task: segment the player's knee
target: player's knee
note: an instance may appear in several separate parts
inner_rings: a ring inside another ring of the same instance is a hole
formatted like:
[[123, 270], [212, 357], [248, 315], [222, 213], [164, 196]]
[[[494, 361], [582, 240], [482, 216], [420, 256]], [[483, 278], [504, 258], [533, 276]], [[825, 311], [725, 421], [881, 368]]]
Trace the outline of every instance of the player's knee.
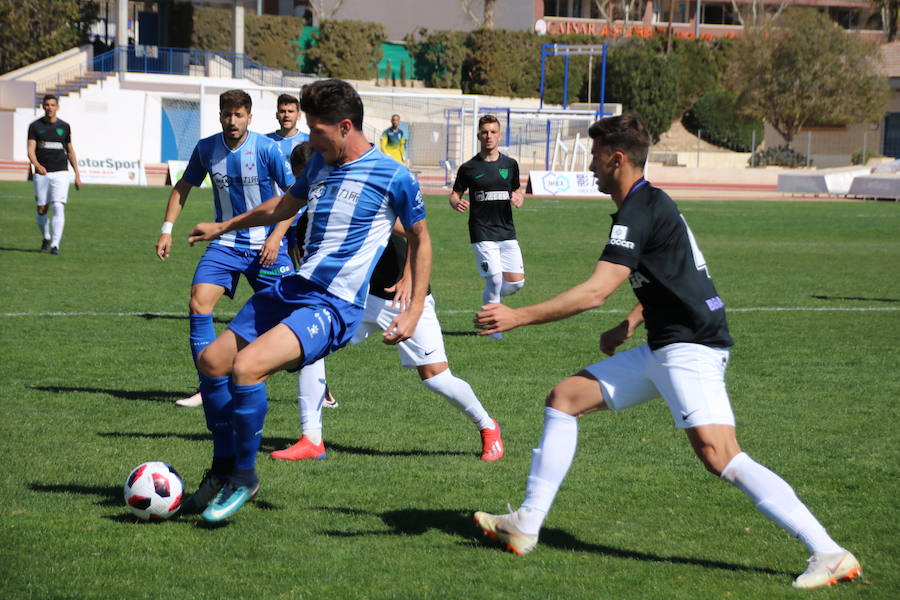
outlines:
[[213, 343], [202, 350], [198, 356], [196, 361], [198, 371], [205, 376], [210, 377], [222, 377], [231, 374], [233, 363], [233, 358], [218, 351], [218, 348]]
[[721, 476], [722, 473], [731, 460], [738, 452], [733, 451], [711, 444], [702, 446], [696, 453], [698, 457], [706, 470], [711, 474], [717, 477]]
[[509, 296], [514, 294], [520, 290], [524, 286], [525, 282], [524, 278], [517, 281], [511, 281], [503, 280], [500, 292], [501, 296]]
[[266, 377], [266, 373], [261, 370], [257, 360], [253, 357], [252, 353], [245, 353], [239, 352], [234, 359], [231, 373], [234, 383], [238, 385], [253, 385], [264, 381]]
[[48, 205], [40, 205], [36, 207], [36, 211], [38, 215], [45, 216], [48, 212]]

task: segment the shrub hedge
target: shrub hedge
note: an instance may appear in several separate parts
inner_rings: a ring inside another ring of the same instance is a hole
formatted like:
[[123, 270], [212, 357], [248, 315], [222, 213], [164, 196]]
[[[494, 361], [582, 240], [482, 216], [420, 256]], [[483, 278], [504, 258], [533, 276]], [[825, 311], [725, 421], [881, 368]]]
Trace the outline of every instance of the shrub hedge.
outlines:
[[753, 152], [754, 133], [757, 146], [763, 141], [764, 130], [762, 121], [738, 115], [736, 96], [729, 91], [717, 90], [705, 94], [693, 104], [682, 120], [686, 129], [705, 140], [716, 145], [740, 152]]

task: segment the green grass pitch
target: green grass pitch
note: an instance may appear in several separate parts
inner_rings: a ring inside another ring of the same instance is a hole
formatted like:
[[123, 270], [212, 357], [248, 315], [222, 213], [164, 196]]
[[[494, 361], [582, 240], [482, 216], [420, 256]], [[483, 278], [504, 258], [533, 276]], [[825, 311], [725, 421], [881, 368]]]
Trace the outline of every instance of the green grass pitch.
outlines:
[[[271, 461], [266, 453], [294, 442], [298, 434], [294, 376], [282, 373], [271, 378], [269, 411], [258, 465], [262, 486], [258, 499], [222, 526], [211, 528], [190, 517], [156, 525], [137, 522], [122, 505], [121, 487], [127, 473], [141, 461], [162, 460], [177, 466], [191, 491], [208, 464], [211, 448], [201, 410], [175, 408], [173, 401], [193, 391], [196, 379], [188, 349], [187, 301], [193, 268], [204, 248], [184, 242], [191, 224], [211, 218], [210, 193], [195, 189], [175, 229], [176, 247], [166, 263], [153, 255], [168, 189], [88, 186], [70, 195], [60, 256], [41, 255], [30, 184], [0, 184], [0, 598], [611, 598], [900, 598], [900, 440], [897, 409], [900, 387], [900, 205], [894, 203], [818, 202], [680, 201], [728, 309], [735, 345], [727, 378], [742, 445], [754, 458], [783, 475], [839, 542], [853, 550], [865, 567], [862, 581], [808, 594], [792, 590], [789, 582], [805, 567], [806, 549], [759, 514], [741, 492], [706, 474], [660, 400], [620, 414], [593, 414], [581, 420], [578, 453], [534, 553], [520, 559], [484, 542], [470, 518], [474, 510], [502, 511], [521, 502], [531, 452], [540, 437], [544, 396], [557, 381], [598, 359], [598, 334], [618, 321], [634, 301], [629, 289], [618, 290], [604, 307], [562, 322], [512, 331], [500, 342], [473, 336], [471, 321], [481, 295], [463, 216], [450, 211], [443, 196], [427, 197], [428, 220], [435, 246], [433, 287], [453, 372], [467, 380], [504, 429], [507, 456], [496, 464], [481, 463], [476, 429], [399, 365], [396, 351], [373, 339], [328, 358], [329, 381], [341, 407], [324, 414], [328, 459], [297, 464]], [[514, 214], [526, 263], [527, 285], [508, 302], [515, 306], [541, 301], [588, 277], [607, 237], [611, 201], [530, 199]], [[250, 294], [243, 281], [236, 300], [219, 302], [219, 329]]]

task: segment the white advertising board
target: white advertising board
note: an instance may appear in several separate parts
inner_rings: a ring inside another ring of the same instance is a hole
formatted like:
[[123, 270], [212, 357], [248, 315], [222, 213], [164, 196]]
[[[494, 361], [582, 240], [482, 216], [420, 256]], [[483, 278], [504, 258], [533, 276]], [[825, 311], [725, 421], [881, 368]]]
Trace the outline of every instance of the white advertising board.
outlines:
[[[180, 160], [168, 160], [169, 177], [173, 186], [180, 180], [188, 164], [188, 161]], [[208, 188], [212, 187], [211, 180], [208, 173], [207, 173], [200, 187], [203, 188]]]
[[87, 156], [78, 158], [78, 164], [82, 182], [86, 184], [140, 185], [147, 185], [146, 176], [141, 160], [129, 160], [120, 158]]
[[569, 172], [557, 171], [529, 171], [529, 177], [528, 188], [533, 195], [542, 196], [588, 197], [605, 198], [609, 196], [598, 191], [594, 174], [588, 171]]

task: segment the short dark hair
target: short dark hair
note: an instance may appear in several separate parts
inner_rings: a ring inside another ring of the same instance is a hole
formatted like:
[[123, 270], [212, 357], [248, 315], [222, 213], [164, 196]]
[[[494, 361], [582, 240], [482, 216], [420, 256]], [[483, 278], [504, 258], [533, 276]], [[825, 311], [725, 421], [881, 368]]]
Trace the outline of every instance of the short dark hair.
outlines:
[[290, 94], [283, 93], [278, 96], [277, 101], [277, 107], [286, 104], [293, 104], [297, 105], [299, 111], [299, 105], [300, 103], [298, 98]]
[[496, 123], [500, 127], [500, 122], [495, 115], [488, 114], [481, 117], [478, 122], [478, 127], [479, 131], [484, 124], [491, 123]]
[[325, 79], [303, 86], [300, 93], [300, 106], [303, 112], [316, 118], [330, 125], [334, 125], [345, 119], [349, 119], [357, 130], [362, 130], [363, 122], [363, 103], [355, 89], [348, 82], [338, 79]]
[[224, 110], [226, 108], [246, 108], [248, 112], [252, 112], [252, 100], [249, 94], [242, 90], [238, 89], [233, 89], [225, 92], [220, 95], [219, 104], [220, 110]]
[[592, 124], [587, 132], [594, 141], [599, 139], [601, 144], [613, 151], [619, 151], [626, 155], [632, 165], [642, 169], [647, 159], [651, 140], [644, 124], [637, 115], [625, 114], [601, 119]]
[[59, 100], [57, 96], [53, 94], [46, 94], [43, 98], [41, 104], [49, 100], [55, 100], [58, 105], [59, 101]]
[[295, 177], [299, 177], [309, 159], [312, 155], [314, 151], [310, 142], [304, 141], [293, 148], [290, 157], [290, 161], [291, 169]]

